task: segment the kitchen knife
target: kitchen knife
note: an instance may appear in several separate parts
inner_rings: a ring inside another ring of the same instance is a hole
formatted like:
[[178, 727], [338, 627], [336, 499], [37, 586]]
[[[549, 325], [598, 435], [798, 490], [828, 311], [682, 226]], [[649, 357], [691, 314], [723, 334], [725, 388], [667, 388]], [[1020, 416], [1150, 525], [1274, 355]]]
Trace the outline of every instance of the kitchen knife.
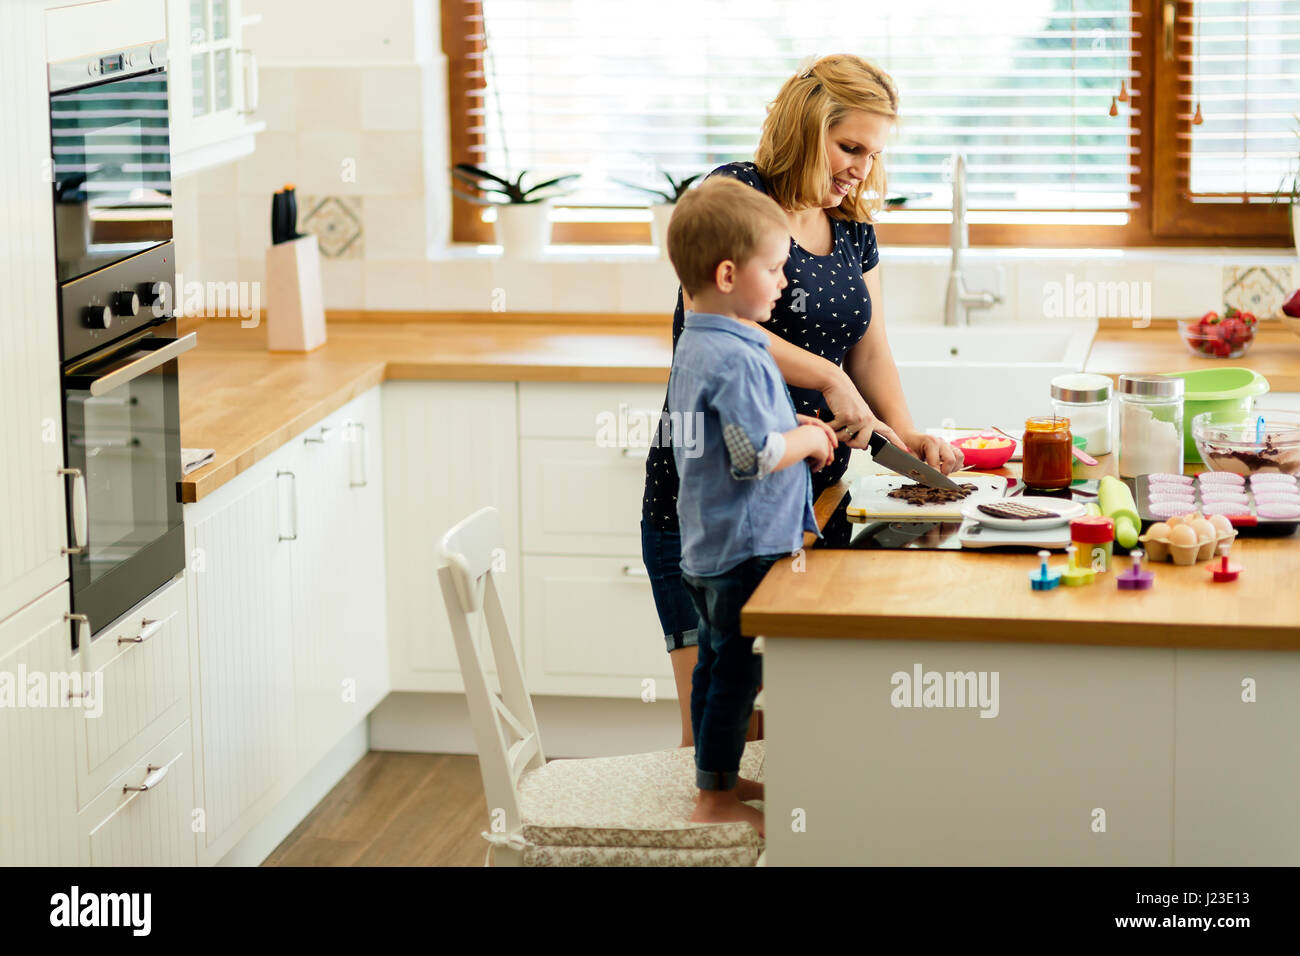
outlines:
[[892, 444], [881, 434], [873, 432], [869, 444], [873, 460], [896, 473], [930, 487], [956, 491], [960, 486], [939, 471]]
[[272, 244], [279, 244], [285, 240], [284, 229], [284, 197], [282, 191], [278, 190], [273, 194], [271, 224], [271, 233]]

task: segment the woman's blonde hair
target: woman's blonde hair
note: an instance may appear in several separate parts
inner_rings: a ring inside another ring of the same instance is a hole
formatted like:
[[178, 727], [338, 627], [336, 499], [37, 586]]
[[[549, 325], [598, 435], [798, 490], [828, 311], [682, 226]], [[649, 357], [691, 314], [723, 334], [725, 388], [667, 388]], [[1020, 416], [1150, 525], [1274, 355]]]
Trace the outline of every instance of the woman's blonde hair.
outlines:
[[666, 242], [668, 256], [686, 294], [692, 297], [715, 281], [717, 266], [726, 259], [742, 267], [751, 259], [768, 233], [775, 230], [786, 237], [789, 227], [787, 217], [773, 200], [759, 191], [729, 176], [714, 176], [689, 191], [676, 203], [669, 223]]
[[[850, 112], [861, 111], [894, 119], [898, 116], [898, 94], [890, 76], [869, 61], [848, 53], [821, 57], [808, 69], [787, 80], [768, 107], [755, 157], [755, 167], [769, 185], [770, 193], [782, 208], [793, 211], [821, 204], [832, 174], [826, 162], [825, 138], [828, 129], [845, 119]], [[827, 210], [832, 218], [870, 222], [885, 202], [886, 172], [878, 157], [864, 182], [858, 184], [837, 206]]]

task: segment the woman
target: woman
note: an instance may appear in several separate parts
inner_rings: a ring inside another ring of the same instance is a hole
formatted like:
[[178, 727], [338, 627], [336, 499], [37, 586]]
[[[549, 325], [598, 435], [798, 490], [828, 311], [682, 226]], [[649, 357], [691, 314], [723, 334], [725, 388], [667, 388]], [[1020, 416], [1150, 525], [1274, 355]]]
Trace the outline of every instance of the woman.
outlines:
[[[764, 329], [799, 414], [828, 417], [841, 442], [832, 465], [812, 475], [814, 499], [843, 476], [851, 448], [866, 448], [873, 430], [948, 474], [962, 465], [961, 453], [942, 440], [918, 431], [910, 416], [885, 331], [876, 243], [871, 217], [883, 204], [886, 174], [879, 158], [898, 111], [898, 95], [888, 74], [853, 54], [824, 57], [786, 82], [768, 108], [754, 162], [725, 164], [709, 175], [731, 175], [771, 196], [786, 213], [791, 233], [790, 256], [784, 268], [787, 284]], [[678, 480], [670, 444], [652, 448], [647, 463], [642, 522], [642, 547], [675, 676], [682, 719], [682, 746], [693, 745], [689, 701], [696, 651], [696, 611], [680, 579], [680, 552], [676, 508]], [[675, 345], [692, 302], [679, 290], [672, 335]]]

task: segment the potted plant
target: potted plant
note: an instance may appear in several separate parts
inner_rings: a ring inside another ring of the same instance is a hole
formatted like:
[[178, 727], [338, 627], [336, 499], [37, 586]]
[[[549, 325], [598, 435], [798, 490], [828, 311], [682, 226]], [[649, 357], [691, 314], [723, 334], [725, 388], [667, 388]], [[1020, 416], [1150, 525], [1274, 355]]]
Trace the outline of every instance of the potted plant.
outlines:
[[659, 170], [669, 185], [668, 191], [619, 180], [613, 180], [626, 187], [650, 194], [658, 199], [651, 206], [651, 223], [652, 241], [658, 248], [661, 257], [666, 255], [667, 226], [675, 204], [702, 174], [697, 173], [677, 181], [667, 171]]
[[580, 174], [566, 174], [525, 188], [522, 183], [528, 172], [523, 170], [513, 181], [471, 164], [459, 163], [450, 170], [456, 178], [487, 195], [475, 196], [453, 188], [453, 195], [478, 205], [493, 205], [497, 207], [496, 237], [505, 255], [528, 259], [540, 259], [545, 247], [550, 241], [549, 201], [570, 191], [557, 188], [566, 182], [578, 178]]

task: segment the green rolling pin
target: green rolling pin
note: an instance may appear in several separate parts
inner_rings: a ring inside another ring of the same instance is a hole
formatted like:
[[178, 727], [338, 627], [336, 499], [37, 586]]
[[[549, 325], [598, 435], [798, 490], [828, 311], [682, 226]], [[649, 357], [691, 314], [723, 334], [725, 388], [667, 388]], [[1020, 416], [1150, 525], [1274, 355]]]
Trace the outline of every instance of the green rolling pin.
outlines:
[[1098, 499], [1102, 514], [1113, 519], [1115, 530], [1115, 540], [1125, 548], [1131, 548], [1137, 543], [1141, 524], [1131, 491], [1124, 482], [1112, 476], [1104, 476], [1099, 480]]

